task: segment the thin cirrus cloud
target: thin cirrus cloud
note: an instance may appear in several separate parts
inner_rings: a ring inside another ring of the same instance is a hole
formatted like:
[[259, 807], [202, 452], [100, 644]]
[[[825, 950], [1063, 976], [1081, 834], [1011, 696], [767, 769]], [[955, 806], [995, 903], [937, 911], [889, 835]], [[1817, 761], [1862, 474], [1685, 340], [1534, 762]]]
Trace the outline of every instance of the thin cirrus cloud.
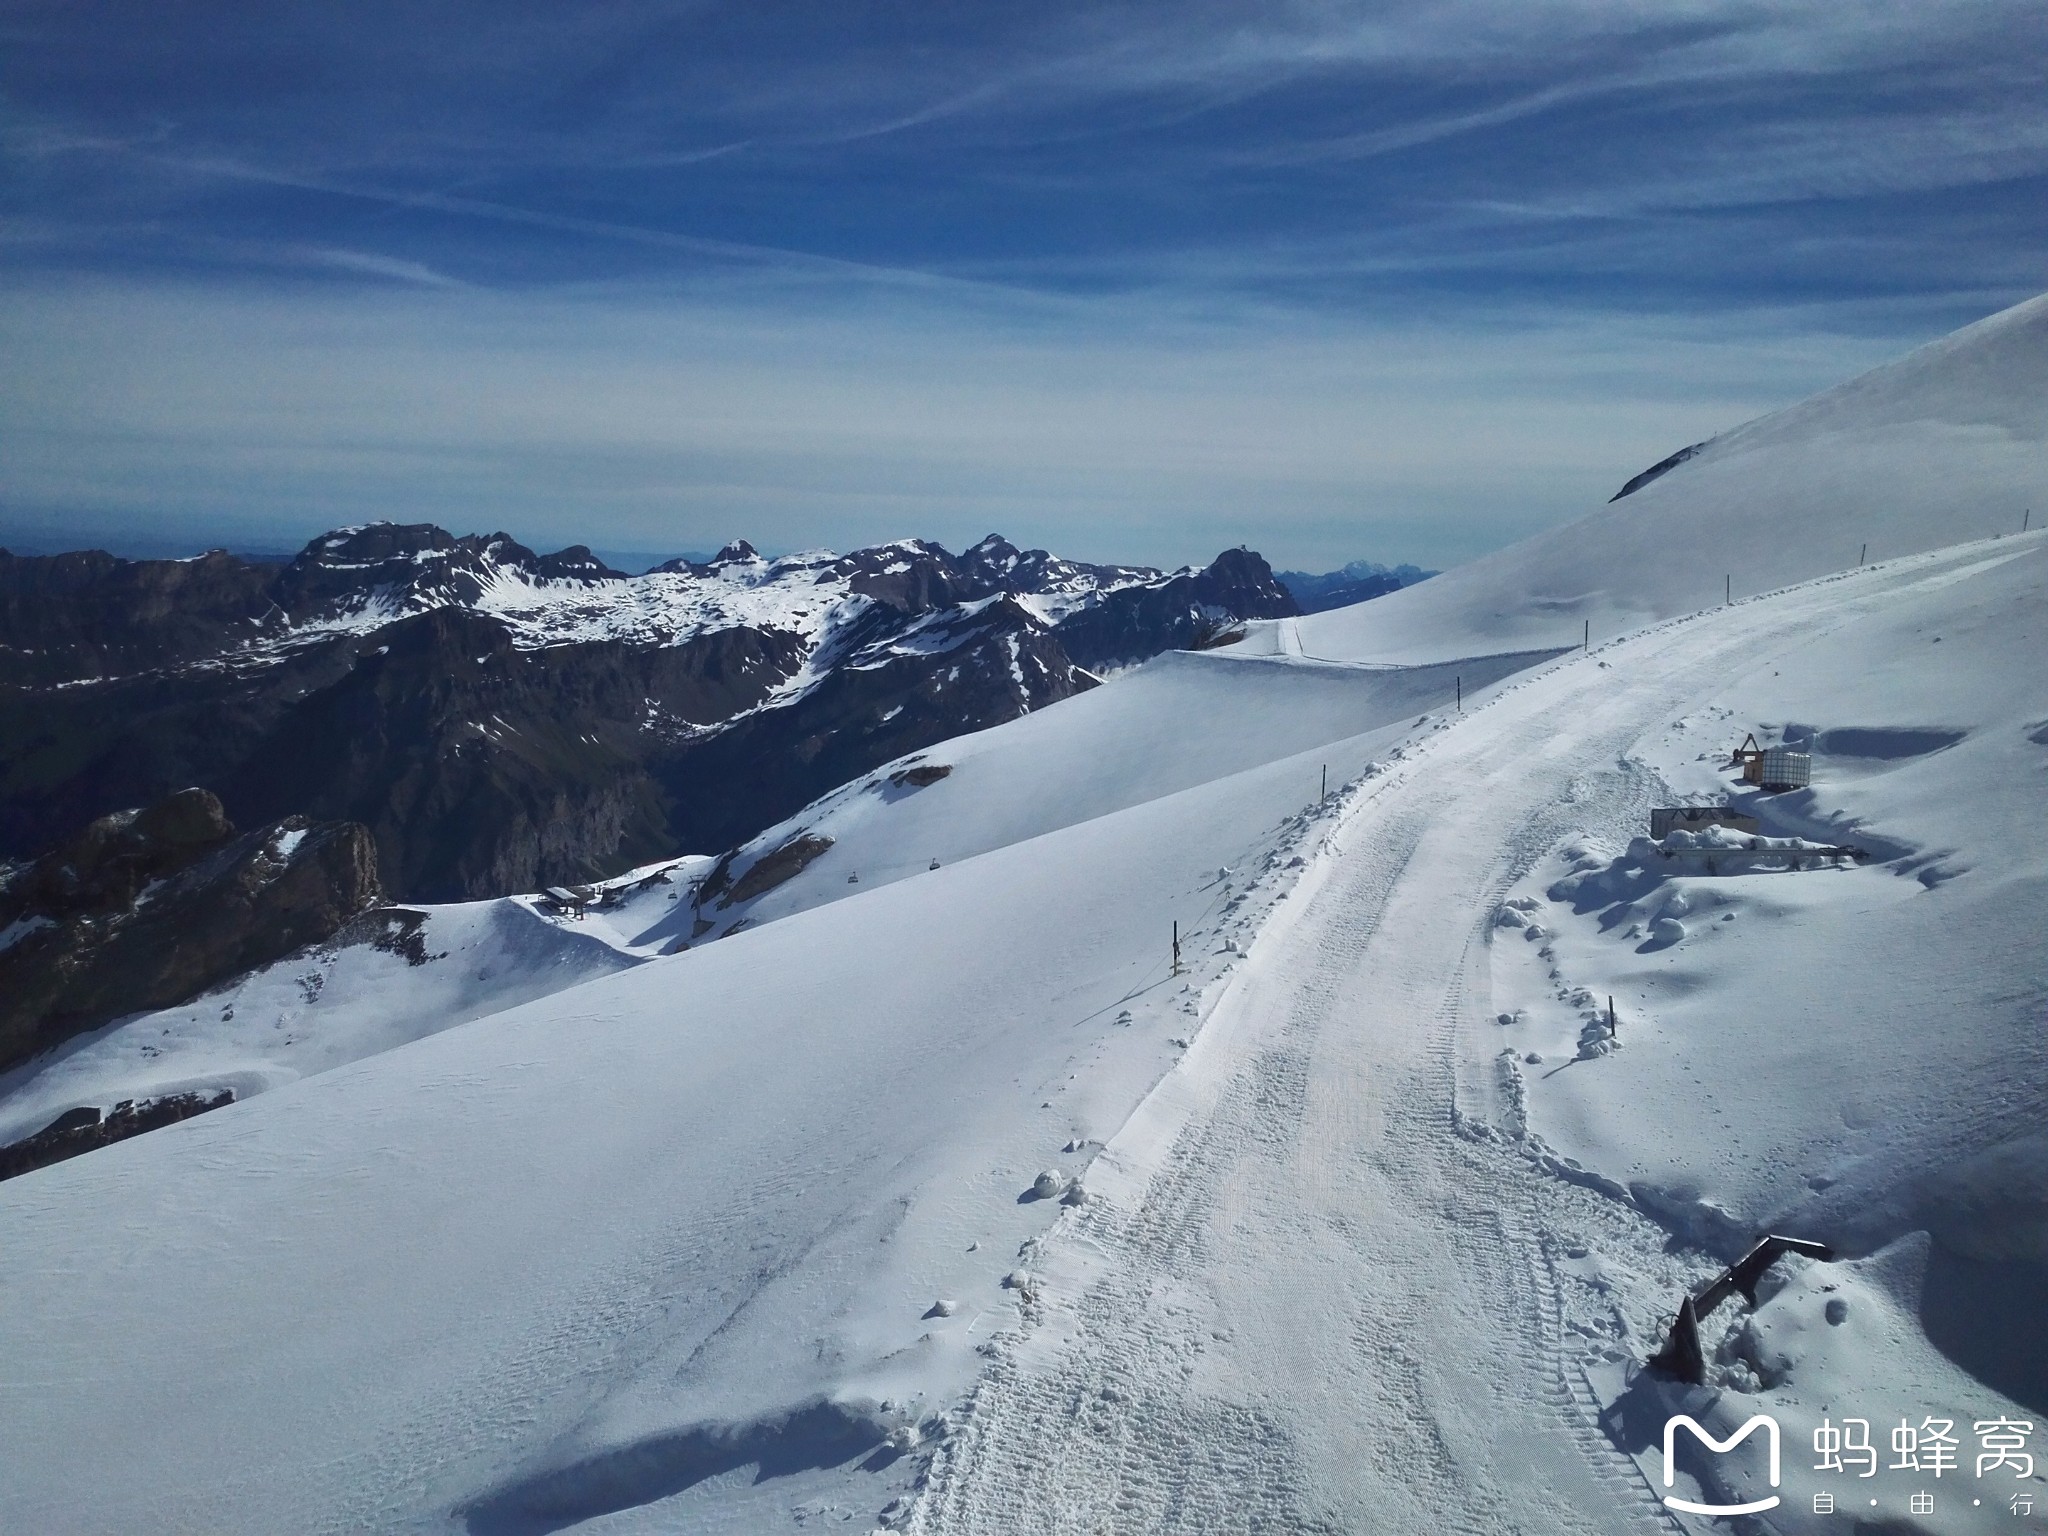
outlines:
[[674, 3], [163, 7], [111, 3], [15, 12], [0, 28], [0, 329], [14, 364], [0, 394], [11, 451], [0, 530], [95, 526], [115, 537], [283, 542], [338, 520], [414, 514], [635, 551], [698, 547], [740, 532], [766, 546], [1004, 530], [1090, 554], [1174, 561], [1246, 539], [1296, 564], [1371, 555], [1448, 562], [1582, 509], [1650, 458], [2043, 287], [2048, 148], [2035, 97], [2048, 55], [2048, 18], [2033, 4], [1600, 3], [887, 5]]

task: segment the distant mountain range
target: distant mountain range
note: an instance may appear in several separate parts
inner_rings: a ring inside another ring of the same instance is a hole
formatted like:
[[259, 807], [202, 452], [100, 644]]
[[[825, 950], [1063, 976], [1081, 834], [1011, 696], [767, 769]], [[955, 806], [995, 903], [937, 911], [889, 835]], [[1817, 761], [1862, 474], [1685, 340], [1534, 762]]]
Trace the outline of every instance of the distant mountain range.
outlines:
[[215, 792], [236, 824], [268, 824], [288, 815], [361, 822], [372, 831], [383, 888], [404, 900], [477, 898], [611, 873], [655, 856], [727, 847], [868, 768], [943, 738], [999, 722], [1095, 685], [1104, 671], [1204, 641], [1241, 620], [1291, 614], [1297, 605], [1258, 555], [1234, 549], [1199, 571], [1082, 564], [990, 537], [958, 556], [924, 540], [765, 559], [744, 543], [628, 577], [579, 546], [540, 555], [504, 535], [457, 537], [431, 525], [374, 524], [324, 534], [287, 563], [264, 563], [217, 552], [179, 561], [127, 561], [99, 552], [0, 558], [0, 856], [32, 857], [94, 818], [197, 785]]
[[1317, 574], [1295, 571], [1276, 572], [1277, 580], [1290, 592], [1303, 614], [1346, 606], [1394, 592], [1438, 573], [1409, 564], [1391, 567], [1360, 559], [1332, 572]]

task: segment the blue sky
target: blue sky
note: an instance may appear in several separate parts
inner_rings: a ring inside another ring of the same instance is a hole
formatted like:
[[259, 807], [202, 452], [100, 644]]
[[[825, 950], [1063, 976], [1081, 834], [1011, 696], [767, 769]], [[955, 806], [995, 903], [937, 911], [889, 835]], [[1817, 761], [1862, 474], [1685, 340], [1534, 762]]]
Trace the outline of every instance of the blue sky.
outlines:
[[914, 533], [961, 545], [992, 529], [1081, 556], [1180, 563], [1247, 541], [1281, 564], [1320, 568], [1359, 556], [1447, 565], [1585, 510], [1664, 454], [2048, 287], [2048, 10], [2037, 3], [1447, 4], [652, 4], [160, 4], [11, 0], [0, 23], [0, 543], [290, 547], [330, 525], [384, 516], [653, 554], [747, 537], [763, 547], [845, 546]]

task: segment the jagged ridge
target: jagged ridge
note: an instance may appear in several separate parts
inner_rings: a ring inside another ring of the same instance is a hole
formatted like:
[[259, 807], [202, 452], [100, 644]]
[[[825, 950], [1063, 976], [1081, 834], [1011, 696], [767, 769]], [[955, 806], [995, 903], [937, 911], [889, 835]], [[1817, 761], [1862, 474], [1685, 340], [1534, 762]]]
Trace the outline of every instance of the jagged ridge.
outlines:
[[91, 818], [196, 783], [215, 790], [246, 824], [297, 813], [369, 826], [385, 883], [400, 899], [457, 900], [594, 877], [680, 851], [731, 846], [845, 779], [951, 735], [994, 724], [1093, 686], [1102, 670], [1201, 642], [1230, 622], [1297, 611], [1262, 558], [1237, 549], [1200, 571], [1082, 564], [990, 536], [958, 556], [925, 540], [767, 559], [741, 540], [707, 561], [673, 560], [637, 577], [611, 569], [580, 545], [542, 556], [503, 533], [457, 537], [435, 526], [381, 523], [323, 534], [286, 565], [253, 564], [219, 552], [188, 561], [125, 561], [97, 552], [0, 560], [0, 853], [31, 855]]

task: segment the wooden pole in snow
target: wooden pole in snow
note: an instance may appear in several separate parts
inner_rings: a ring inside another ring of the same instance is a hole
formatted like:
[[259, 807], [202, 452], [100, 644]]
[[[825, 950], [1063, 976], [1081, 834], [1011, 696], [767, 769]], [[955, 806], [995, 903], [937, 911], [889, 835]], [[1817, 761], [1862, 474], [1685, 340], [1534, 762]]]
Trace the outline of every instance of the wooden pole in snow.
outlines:
[[1176, 976], [1180, 974], [1181, 969], [1177, 919], [1173, 924], [1172, 951], [1172, 974]]
[[1862, 546], [1859, 555], [1859, 568], [1863, 565], [1867, 556], [1867, 541]]
[[2024, 510], [2023, 517], [2022, 532], [2027, 531], [2030, 521], [2030, 508]]
[[1724, 605], [1732, 603], [1732, 574], [1724, 575]]
[[1616, 1035], [1616, 1016], [1613, 996], [1609, 994], [1608, 1001], [1608, 1019], [1610, 1039], [1614, 1039]]
[[1582, 640], [1582, 649], [1589, 651], [1590, 645], [1590, 621], [1589, 619], [1584, 622], [1584, 630]]
[[1460, 713], [1462, 712], [1462, 678], [1460, 674], [1455, 677], [1457, 704], [1457, 708]]
[[1321, 769], [1322, 781], [1321, 793], [1323, 798], [1327, 799], [1327, 764], [1323, 764]]

